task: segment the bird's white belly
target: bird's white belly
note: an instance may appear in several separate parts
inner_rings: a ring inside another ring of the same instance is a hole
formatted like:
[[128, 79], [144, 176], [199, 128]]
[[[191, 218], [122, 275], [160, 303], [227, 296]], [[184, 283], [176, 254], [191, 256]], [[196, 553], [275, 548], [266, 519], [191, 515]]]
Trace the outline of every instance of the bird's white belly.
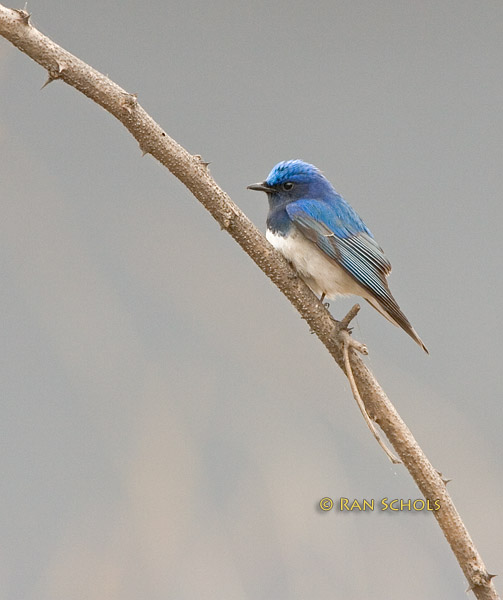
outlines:
[[299, 231], [294, 228], [288, 239], [267, 229], [266, 237], [271, 244], [282, 253], [285, 258], [291, 262], [301, 277], [317, 296], [324, 293], [328, 298], [334, 298], [338, 295], [352, 294], [367, 297], [367, 293], [336, 261], [329, 258], [312, 242]]

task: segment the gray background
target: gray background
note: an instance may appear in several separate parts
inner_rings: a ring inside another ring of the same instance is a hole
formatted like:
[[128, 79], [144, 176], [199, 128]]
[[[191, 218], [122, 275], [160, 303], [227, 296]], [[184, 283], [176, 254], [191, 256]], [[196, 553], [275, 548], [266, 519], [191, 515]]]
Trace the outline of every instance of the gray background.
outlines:
[[[11, 599], [188, 599], [463, 598], [466, 583], [431, 513], [323, 513], [316, 509], [320, 498], [418, 498], [420, 494], [403, 467], [391, 465], [367, 430], [340, 371], [281, 294], [173, 176], [149, 157], [142, 158], [136, 142], [104, 111], [61, 82], [39, 91], [47, 76], [41, 68], [2, 39], [0, 46], [1, 217], [0, 221], [1, 409], [1, 597]], [[265, 196], [245, 190], [247, 184], [263, 179], [278, 160], [298, 157], [318, 165], [364, 218], [393, 263], [391, 289], [431, 352], [430, 357], [365, 303], [355, 325], [355, 337], [371, 347], [368, 363], [436, 467], [453, 480], [448, 487], [490, 571], [503, 573], [501, 396], [502, 278], [501, 196], [503, 7], [500, 1], [342, 2], [31, 2], [34, 24], [57, 42], [138, 96], [142, 105], [181, 145], [211, 161], [214, 178], [263, 231], [267, 209]], [[354, 301], [348, 298], [331, 304], [334, 315], [341, 317]]]

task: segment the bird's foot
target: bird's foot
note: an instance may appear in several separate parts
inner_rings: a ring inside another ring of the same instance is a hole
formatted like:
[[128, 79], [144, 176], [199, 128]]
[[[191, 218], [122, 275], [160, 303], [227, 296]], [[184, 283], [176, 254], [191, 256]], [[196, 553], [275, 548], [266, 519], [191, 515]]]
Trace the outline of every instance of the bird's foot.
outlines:
[[326, 296], [327, 295], [323, 292], [320, 297], [319, 299], [321, 304], [323, 304], [324, 307], [328, 309], [330, 306], [329, 302], [324, 302], [324, 300]]

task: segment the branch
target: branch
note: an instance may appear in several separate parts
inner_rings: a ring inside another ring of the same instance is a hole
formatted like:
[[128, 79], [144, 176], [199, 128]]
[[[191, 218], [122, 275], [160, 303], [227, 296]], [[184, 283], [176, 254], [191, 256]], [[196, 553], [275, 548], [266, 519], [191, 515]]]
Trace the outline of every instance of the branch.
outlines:
[[[48, 71], [47, 84], [59, 78], [72, 86], [108, 111], [123, 124], [138, 142], [143, 153], [149, 153], [171, 171], [191, 192], [283, 293], [290, 301], [327, 349], [344, 373], [352, 373], [355, 385], [370, 418], [380, 426], [432, 508], [438, 500], [440, 508], [433, 512], [469, 583], [469, 587], [479, 599], [493, 600], [498, 598], [492, 579], [474, 545], [447, 491], [441, 476], [432, 466], [376, 380], [356, 353], [351, 343], [344, 342], [343, 336], [332, 334], [340, 329], [324, 306], [298, 277], [287, 261], [268, 243], [260, 232], [214, 181], [200, 156], [193, 156], [167, 135], [139, 104], [135, 95], [128, 93], [105, 76], [59, 46], [30, 25], [28, 12], [21, 10], [11, 10], [0, 5], [0, 34]], [[346, 372], [344, 357], [346, 350], [351, 369]]]

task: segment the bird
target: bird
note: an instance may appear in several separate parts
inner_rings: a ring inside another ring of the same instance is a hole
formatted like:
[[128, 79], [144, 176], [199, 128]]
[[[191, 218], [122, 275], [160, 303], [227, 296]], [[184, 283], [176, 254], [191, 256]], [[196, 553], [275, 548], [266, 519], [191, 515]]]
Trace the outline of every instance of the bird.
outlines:
[[293, 266], [301, 278], [322, 301], [327, 297], [332, 299], [340, 295], [357, 295], [369, 302], [376, 310], [393, 324], [401, 328], [428, 354], [428, 350], [392, 295], [387, 282], [391, 269], [391, 264], [371, 232], [362, 219], [346, 200], [336, 191], [330, 182], [317, 167], [300, 159], [281, 161], [274, 166], [265, 181], [247, 186], [250, 190], [266, 192], [269, 205], [266, 238]]

